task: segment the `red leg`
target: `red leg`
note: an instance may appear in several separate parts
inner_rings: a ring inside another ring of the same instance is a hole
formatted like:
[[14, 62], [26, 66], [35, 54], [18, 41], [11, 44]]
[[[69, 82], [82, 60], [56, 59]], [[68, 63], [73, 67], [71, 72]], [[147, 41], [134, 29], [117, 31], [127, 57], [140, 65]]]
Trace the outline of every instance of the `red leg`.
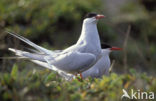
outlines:
[[82, 81], [83, 79], [81, 72], [79, 75], [80, 75], [80, 79], [77, 73], [76, 75], [74, 76], [76, 77], [78, 81]]

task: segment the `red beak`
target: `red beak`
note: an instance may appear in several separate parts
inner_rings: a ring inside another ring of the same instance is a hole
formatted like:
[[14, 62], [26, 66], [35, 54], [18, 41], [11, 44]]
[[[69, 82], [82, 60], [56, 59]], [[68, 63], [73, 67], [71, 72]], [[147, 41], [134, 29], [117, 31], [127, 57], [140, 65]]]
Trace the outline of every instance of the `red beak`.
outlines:
[[122, 50], [122, 48], [114, 47], [113, 47], [109, 50]]
[[100, 14], [99, 14], [94, 18], [99, 19], [105, 18], [105, 16]]

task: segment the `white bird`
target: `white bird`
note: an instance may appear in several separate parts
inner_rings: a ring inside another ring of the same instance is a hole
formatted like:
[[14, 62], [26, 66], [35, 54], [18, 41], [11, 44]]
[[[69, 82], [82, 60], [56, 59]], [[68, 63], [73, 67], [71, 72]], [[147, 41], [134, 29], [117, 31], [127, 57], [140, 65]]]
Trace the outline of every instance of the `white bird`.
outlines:
[[34, 61], [46, 62], [49, 66], [47, 67], [53, 70], [56, 70], [73, 74], [75, 75], [84, 71], [88, 69], [96, 63], [100, 57], [101, 53], [101, 49], [99, 36], [97, 28], [97, 21], [102, 18], [104, 18], [104, 16], [103, 15], [99, 15], [95, 13], [90, 13], [86, 15], [86, 17], [83, 22], [82, 30], [81, 35], [77, 43], [74, 45], [64, 50], [58, 51], [54, 51], [48, 50], [42, 47], [37, 45], [29, 40], [17, 34], [12, 33], [8, 31], [7, 32], [17, 38], [23, 41], [36, 49], [42, 53], [42, 54], [26, 52], [24, 51], [18, 50], [11, 48], [9, 48], [9, 50], [16, 53], [16, 55], [20, 56], [21, 57], [25, 57], [30, 59]]
[[102, 43], [104, 44], [101, 44], [102, 49], [101, 58], [95, 63], [97, 64], [95, 64], [90, 68], [87, 70], [83, 72], [82, 73], [82, 78], [92, 77], [93, 78], [100, 78], [104, 75], [108, 75], [109, 73], [109, 69], [111, 64], [109, 56], [110, 52], [112, 52], [114, 50], [121, 50], [121, 48], [115, 47], [109, 46], [111, 45], [106, 44]]
[[[102, 49], [101, 56], [99, 60], [90, 68], [87, 70], [83, 72], [82, 73], [82, 78], [84, 79], [88, 77], [96, 78], [100, 78], [104, 75], [108, 75], [109, 74], [109, 70], [111, 62], [110, 61], [109, 54], [113, 51], [118, 50], [122, 50], [122, 48], [114, 47], [113, 47], [107, 44], [103, 43], [101, 45]], [[71, 79], [76, 78], [76, 76], [72, 74], [62, 71], [58, 70], [54, 68], [52, 70], [56, 71], [67, 80], [73, 80]], [[33, 62], [41, 66], [45, 67], [49, 69], [51, 69], [48, 64], [48, 63], [37, 60], [30, 60]]]

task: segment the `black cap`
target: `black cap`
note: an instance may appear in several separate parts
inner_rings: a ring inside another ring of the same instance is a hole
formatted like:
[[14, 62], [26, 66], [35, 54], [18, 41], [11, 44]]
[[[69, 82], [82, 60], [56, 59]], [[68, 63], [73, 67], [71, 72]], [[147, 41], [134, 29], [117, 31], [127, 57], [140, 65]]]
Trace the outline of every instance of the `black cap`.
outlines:
[[92, 13], [94, 12], [86, 14], [85, 18], [91, 18], [97, 16], [97, 13]]
[[105, 43], [101, 43], [101, 48], [103, 49], [110, 48], [113, 47]]

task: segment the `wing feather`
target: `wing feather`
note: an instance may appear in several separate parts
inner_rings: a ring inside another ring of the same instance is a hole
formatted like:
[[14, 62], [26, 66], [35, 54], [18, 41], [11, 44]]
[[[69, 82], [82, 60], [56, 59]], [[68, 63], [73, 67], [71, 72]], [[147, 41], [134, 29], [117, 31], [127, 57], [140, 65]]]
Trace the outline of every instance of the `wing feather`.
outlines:
[[45, 57], [45, 59], [49, 65], [53, 65], [59, 69], [63, 71], [71, 73], [76, 72], [78, 72], [76, 73], [84, 71], [91, 67], [96, 60], [96, 59], [95, 55], [94, 55], [90, 53], [71, 52], [68, 52], [64, 54], [62, 54], [54, 58], [53, 56], [52, 58], [49, 56]]

